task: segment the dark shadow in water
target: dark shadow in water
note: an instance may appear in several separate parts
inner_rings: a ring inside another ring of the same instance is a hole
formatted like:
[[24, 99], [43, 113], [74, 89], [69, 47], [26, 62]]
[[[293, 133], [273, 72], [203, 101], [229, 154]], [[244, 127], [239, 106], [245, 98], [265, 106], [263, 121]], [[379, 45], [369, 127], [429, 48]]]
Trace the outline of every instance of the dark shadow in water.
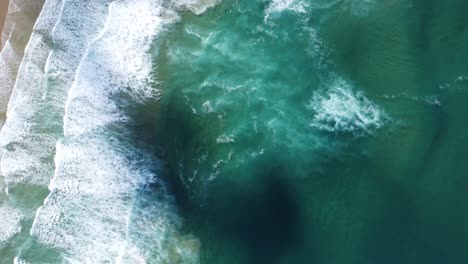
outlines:
[[381, 192], [387, 194], [387, 198], [377, 213], [376, 217], [373, 222], [369, 225], [364, 238], [365, 256], [369, 263], [403, 263], [419, 263], [418, 260], [411, 256], [415, 242], [414, 215], [413, 197], [398, 184], [388, 179], [380, 178], [381, 182], [376, 185], [384, 187]]
[[432, 22], [434, 15], [434, 4], [432, 0], [417, 0], [413, 2], [413, 6], [408, 10], [409, 14], [407, 15], [411, 18], [408, 25], [410, 34], [408, 39], [412, 40], [411, 44], [414, 45], [414, 50], [418, 50], [419, 52], [424, 53], [429, 49], [430, 41], [430, 30]]
[[284, 256], [299, 246], [301, 240], [301, 230], [302, 226], [298, 203], [295, 197], [295, 192], [286, 180], [285, 172], [280, 166], [274, 167], [270, 164], [265, 166], [256, 166], [255, 172], [250, 176], [256, 178], [247, 184], [238, 182], [234, 180], [222, 180], [213, 186], [211, 195], [207, 200], [202, 210], [207, 225], [202, 227], [212, 235], [212, 239], [219, 241], [226, 241], [226, 239], [243, 253], [245, 263], [278, 263]]
[[[275, 157], [265, 158], [261, 161], [247, 163], [245, 168], [220, 174], [217, 180], [208, 185], [195, 184], [188, 189], [180, 174], [181, 161], [189, 174], [194, 145], [200, 145], [200, 133], [203, 129], [185, 105], [170, 102], [161, 108], [160, 119], [155, 120], [155, 114], [146, 107], [135, 111], [133, 132], [140, 145], [156, 146], [156, 155], [165, 161], [164, 178], [176, 200], [181, 216], [185, 220], [183, 232], [192, 233], [202, 241], [202, 263], [234, 263], [239, 264], [278, 263], [293, 251], [298, 249], [303, 241], [302, 235], [303, 221], [299, 207], [299, 202], [289, 175], [282, 160]], [[243, 173], [248, 175], [237, 175]]]
[[[435, 264], [444, 263], [461, 264], [466, 262], [468, 256], [466, 250], [467, 242], [460, 243], [463, 239], [463, 230], [459, 229], [457, 218], [452, 220], [453, 226], [447, 225], [451, 220], [444, 219], [449, 215], [439, 216], [444, 220], [439, 222], [432, 214], [424, 214], [424, 208], [432, 208], [433, 206], [429, 200], [422, 201], [417, 199], [412, 190], [388, 179], [381, 178], [377, 185], [382, 187], [380, 191], [386, 195], [384, 202], [374, 220], [368, 225], [364, 240], [365, 254], [368, 263], [392, 264], [396, 263], [405, 264], [420, 263]], [[443, 196], [436, 199], [445, 199]], [[461, 218], [464, 213], [460, 212]]]

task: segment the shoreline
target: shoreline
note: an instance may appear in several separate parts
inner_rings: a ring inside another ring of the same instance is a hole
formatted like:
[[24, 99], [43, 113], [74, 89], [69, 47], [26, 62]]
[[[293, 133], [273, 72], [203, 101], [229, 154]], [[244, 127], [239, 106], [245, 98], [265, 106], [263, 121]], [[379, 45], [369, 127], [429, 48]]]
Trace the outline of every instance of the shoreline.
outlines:
[[[8, 11], [9, 0], [1, 0], [0, 3], [0, 35], [1, 37], [1, 32], [3, 32], [4, 25], [5, 21]], [[0, 37], [0, 47], [3, 48], [3, 43]]]

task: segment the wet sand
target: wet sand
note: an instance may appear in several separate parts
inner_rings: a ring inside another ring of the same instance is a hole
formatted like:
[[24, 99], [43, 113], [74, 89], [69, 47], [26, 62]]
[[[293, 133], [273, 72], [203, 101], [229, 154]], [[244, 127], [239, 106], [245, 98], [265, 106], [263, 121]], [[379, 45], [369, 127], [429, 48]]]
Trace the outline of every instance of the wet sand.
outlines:
[[[0, 0], [0, 34], [3, 30], [4, 24], [8, 9], [9, 0]], [[3, 45], [0, 38], [0, 47], [4, 46]], [[1, 37], [1, 33], [0, 35]]]

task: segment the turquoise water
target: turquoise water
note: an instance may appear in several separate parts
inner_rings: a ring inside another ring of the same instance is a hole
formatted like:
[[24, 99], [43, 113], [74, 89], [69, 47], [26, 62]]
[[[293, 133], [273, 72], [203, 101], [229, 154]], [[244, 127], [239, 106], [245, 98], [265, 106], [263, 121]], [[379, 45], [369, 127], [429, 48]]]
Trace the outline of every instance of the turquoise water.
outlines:
[[0, 263], [63, 263], [204, 263], [208, 264], [309, 263], [339, 264], [344, 263], [466, 263], [468, 259], [467, 157], [468, 149], [465, 103], [468, 99], [468, 22], [466, 1], [372, 0], [226, 0], [222, 1], [94, 0], [85, 5], [75, 0], [47, 0], [35, 25], [18, 72], [5, 123], [0, 134], [2, 176], [0, 208]]
[[460, 1], [340, 1], [334, 4], [316, 1], [292, 1], [286, 10], [274, 11], [274, 3], [267, 1], [226, 1], [202, 17], [187, 14], [161, 44], [163, 48], [156, 61], [163, 91], [161, 117], [164, 122], [160, 129], [170, 158], [169, 167], [189, 229], [202, 240], [202, 263], [464, 263], [467, 259], [467, 211], [464, 205], [466, 181], [466, 127], [463, 122], [467, 64], [466, 2]]

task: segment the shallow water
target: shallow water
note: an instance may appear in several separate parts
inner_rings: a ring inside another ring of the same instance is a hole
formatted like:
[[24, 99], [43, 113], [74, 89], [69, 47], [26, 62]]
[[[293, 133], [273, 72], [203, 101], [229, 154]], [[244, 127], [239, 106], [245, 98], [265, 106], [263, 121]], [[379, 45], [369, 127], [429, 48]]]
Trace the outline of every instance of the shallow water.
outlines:
[[0, 199], [0, 263], [69, 263], [282, 263], [467, 263], [468, 221], [466, 178], [468, 151], [465, 102], [468, 98], [468, 22], [466, 1], [372, 0], [272, 0], [176, 1], [142, 0], [93, 1], [93, 5], [83, 5], [73, 0], [47, 0], [25, 52], [7, 115], [7, 122], [0, 135], [4, 154], [0, 165], [7, 192]]

